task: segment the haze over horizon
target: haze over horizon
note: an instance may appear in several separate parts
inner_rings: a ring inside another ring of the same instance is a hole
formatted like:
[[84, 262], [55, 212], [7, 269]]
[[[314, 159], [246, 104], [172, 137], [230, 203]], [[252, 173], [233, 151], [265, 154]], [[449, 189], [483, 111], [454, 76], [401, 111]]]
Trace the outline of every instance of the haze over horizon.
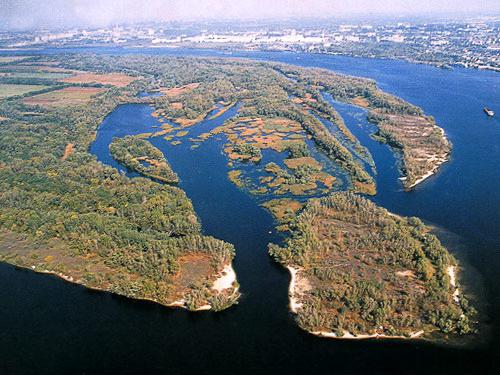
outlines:
[[0, 0], [0, 29], [20, 30], [41, 27], [52, 28], [78, 26], [93, 27], [114, 24], [153, 21], [193, 21], [222, 19], [227, 20], [314, 17], [329, 17], [355, 15], [384, 14], [391, 15], [399, 14], [403, 15], [434, 14], [439, 15], [455, 13], [485, 13], [500, 14], [500, 0], [484, 0], [480, 2], [469, 0], [443, 0], [438, 2], [431, 0], [380, 0], [376, 2], [365, 0], [342, 1], [338, 0], [312, 0], [308, 1], [290, 0], [275, 0], [271, 2], [264, 0], [243, 0], [239, 1], [229, 0], [151, 0], [147, 2], [139, 2], [135, 0], [45, 0], [42, 7], [36, 0]]

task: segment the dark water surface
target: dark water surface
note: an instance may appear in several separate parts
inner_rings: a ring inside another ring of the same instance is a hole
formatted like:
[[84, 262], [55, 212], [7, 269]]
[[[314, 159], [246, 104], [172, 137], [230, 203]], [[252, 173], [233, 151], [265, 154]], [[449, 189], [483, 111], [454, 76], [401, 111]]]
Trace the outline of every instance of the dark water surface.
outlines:
[[[388, 147], [375, 142], [368, 136], [373, 130], [364, 118], [362, 110], [348, 105], [335, 104], [350, 129], [371, 152], [377, 167], [378, 194], [373, 200], [397, 214], [417, 216], [438, 227], [438, 235], [465, 265], [463, 280], [477, 295], [482, 315], [481, 338], [465, 346], [446, 346], [417, 341], [339, 341], [316, 338], [298, 329], [287, 309], [288, 273], [266, 256], [267, 242], [279, 241], [270, 215], [250, 196], [227, 181], [227, 162], [218, 141], [207, 141], [193, 151], [187, 138], [210, 129], [233, 115], [233, 110], [214, 120], [208, 120], [193, 128], [180, 146], [172, 146], [160, 137], [151, 142], [162, 150], [181, 180], [180, 186], [192, 200], [206, 233], [233, 243], [238, 251], [234, 263], [243, 295], [240, 304], [221, 313], [195, 313], [165, 308], [152, 303], [135, 301], [75, 286], [53, 277], [0, 264], [0, 373], [118, 373], [133, 374], [238, 373], [341, 374], [362, 373], [495, 374], [499, 372], [500, 338], [500, 274], [500, 121], [496, 118], [487, 118], [481, 110], [485, 105], [500, 113], [500, 75], [492, 72], [458, 69], [451, 71], [394, 61], [286, 53], [241, 52], [230, 55], [272, 60], [324, 68], [375, 79], [383, 89], [420, 106], [444, 128], [454, 147], [451, 160], [438, 173], [409, 193], [401, 190], [394, 156]], [[91, 151], [104, 163], [123, 169], [110, 158], [107, 146], [113, 137], [151, 131], [156, 122], [149, 106], [132, 104], [119, 107], [103, 121]], [[125, 50], [104, 48], [87, 50], [100, 53], [139, 53], [181, 55], [226, 55], [216, 51], [172, 50]], [[54, 53], [61, 50], [47, 50], [40, 53]], [[75, 48], [65, 52], [82, 52]]]

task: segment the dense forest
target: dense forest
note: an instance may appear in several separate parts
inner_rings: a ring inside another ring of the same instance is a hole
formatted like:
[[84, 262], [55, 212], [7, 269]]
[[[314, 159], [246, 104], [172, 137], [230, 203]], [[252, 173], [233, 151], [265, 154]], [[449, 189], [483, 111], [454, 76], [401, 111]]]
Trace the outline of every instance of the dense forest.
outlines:
[[473, 317], [475, 312], [464, 296], [456, 292], [456, 286], [451, 284], [451, 275], [455, 272], [456, 262], [424, 224], [418, 218], [405, 218], [394, 215], [364, 198], [349, 192], [339, 192], [326, 197], [310, 200], [304, 210], [290, 223], [291, 233], [284, 246], [270, 245], [270, 253], [278, 262], [297, 270], [295, 298], [301, 302], [297, 312], [297, 320], [300, 326], [311, 332], [333, 332], [339, 337], [346, 335], [361, 335], [414, 336], [418, 333], [429, 336], [435, 332], [466, 334], [474, 331]]

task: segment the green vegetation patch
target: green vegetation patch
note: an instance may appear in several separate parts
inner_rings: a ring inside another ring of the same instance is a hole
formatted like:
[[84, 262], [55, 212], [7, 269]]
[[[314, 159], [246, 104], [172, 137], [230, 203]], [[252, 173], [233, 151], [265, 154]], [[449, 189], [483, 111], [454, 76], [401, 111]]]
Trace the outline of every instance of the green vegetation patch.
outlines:
[[127, 168], [148, 177], [167, 183], [177, 183], [179, 180], [177, 175], [173, 171], [167, 161], [164, 157], [162, 152], [145, 140], [134, 136], [127, 136], [123, 138], [115, 138], [109, 147], [112, 157]]
[[12, 84], [0, 84], [0, 99], [5, 98], [11, 97], [18, 96], [47, 89], [49, 86], [36, 85]]
[[269, 188], [274, 190], [274, 194], [281, 195], [289, 193], [297, 196], [309, 194], [315, 191], [318, 187], [318, 183], [322, 183], [327, 189], [331, 189], [334, 185], [336, 178], [321, 170], [322, 166], [314, 159], [305, 156], [305, 158], [289, 159], [285, 159], [285, 164], [290, 167], [292, 174], [273, 162], [267, 164], [263, 169], [272, 176], [261, 177], [260, 182]]
[[16, 73], [11, 73], [6, 76], [6, 77], [10, 78], [31, 79], [39, 79], [54, 80], [63, 79], [71, 76], [72, 75], [67, 73], [45, 72], [14, 72]]

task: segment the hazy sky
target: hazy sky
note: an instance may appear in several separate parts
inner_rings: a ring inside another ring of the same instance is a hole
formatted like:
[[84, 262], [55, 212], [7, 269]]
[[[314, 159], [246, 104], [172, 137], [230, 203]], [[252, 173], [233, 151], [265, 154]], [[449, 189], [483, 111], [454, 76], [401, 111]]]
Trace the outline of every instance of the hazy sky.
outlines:
[[352, 13], [410, 13], [485, 12], [500, 13], [500, 0], [301, 0], [155, 0], [0, 0], [0, 29], [20, 29], [36, 27], [79, 26], [83, 25], [97, 26], [115, 23], [150, 21], [190, 20], [209, 19], [274, 18], [319, 16], [323, 17], [344, 15]]

